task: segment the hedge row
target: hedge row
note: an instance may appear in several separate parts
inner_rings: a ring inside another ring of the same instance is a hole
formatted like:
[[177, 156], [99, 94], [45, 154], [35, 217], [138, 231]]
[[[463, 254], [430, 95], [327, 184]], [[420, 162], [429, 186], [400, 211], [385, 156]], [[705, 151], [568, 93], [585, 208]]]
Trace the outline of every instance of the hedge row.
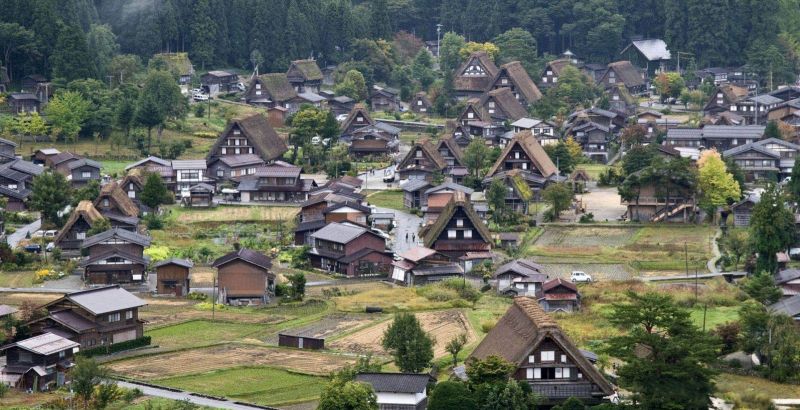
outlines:
[[132, 349], [147, 346], [151, 344], [151, 336], [143, 336], [143, 337], [131, 340], [110, 345], [96, 347], [91, 349], [81, 350], [78, 354], [84, 357], [90, 357], [109, 354]]

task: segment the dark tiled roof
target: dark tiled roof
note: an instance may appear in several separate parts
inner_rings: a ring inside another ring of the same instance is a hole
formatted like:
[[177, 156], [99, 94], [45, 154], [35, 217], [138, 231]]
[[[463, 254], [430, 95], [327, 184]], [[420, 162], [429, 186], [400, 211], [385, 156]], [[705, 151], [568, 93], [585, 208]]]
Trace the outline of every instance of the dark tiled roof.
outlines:
[[256, 154], [242, 154], [238, 155], [228, 155], [220, 157], [220, 162], [222, 162], [230, 167], [236, 167], [252, 165], [259, 164], [264, 164], [264, 160]]
[[65, 326], [71, 330], [79, 333], [96, 327], [96, 324], [71, 310], [65, 310], [61, 311], [52, 312], [49, 317], [58, 323]]
[[129, 243], [140, 245], [145, 247], [150, 245], [151, 239], [150, 237], [123, 229], [117, 228], [113, 228], [85, 239], [81, 247], [86, 248], [108, 240], [113, 238], [122, 240]]
[[148, 258], [130, 253], [119, 249], [113, 249], [98, 255], [90, 256], [82, 260], [80, 264], [81, 267], [85, 267], [96, 264], [99, 262], [105, 263], [104, 260], [114, 257], [122, 258], [131, 262], [134, 264], [138, 264], [146, 266], [148, 263]]
[[345, 244], [370, 231], [364, 228], [350, 224], [346, 224], [334, 222], [330, 222], [324, 227], [311, 235], [315, 238], [333, 242]]
[[84, 158], [71, 162], [67, 165], [68, 169], [72, 170], [84, 166], [88, 166], [99, 169], [101, 168], [101, 164], [99, 162], [89, 159]]
[[153, 265], [154, 268], [170, 265], [175, 265], [187, 268], [193, 268], [193, 261], [186, 259], [174, 258], [170, 258], [160, 261]]
[[95, 315], [143, 306], [146, 304], [143, 301], [129, 292], [116, 285], [102, 287], [69, 293], [63, 297], [72, 301]]
[[543, 273], [543, 266], [531, 260], [525, 259], [519, 259], [505, 264], [499, 267], [494, 273], [494, 277], [510, 272], [513, 272], [523, 276], [534, 278], [534, 277], [542, 279], [542, 283], [547, 277], [547, 275]]
[[574, 292], [578, 291], [576, 286], [574, 283], [564, 280], [560, 278], [556, 278], [546, 282], [543, 285], [543, 291], [546, 292], [560, 286], [566, 287], [568, 289]]
[[424, 393], [428, 384], [436, 381], [430, 375], [424, 374], [385, 373], [384, 373], [359, 373], [355, 379], [356, 381], [370, 384], [375, 391], [379, 393]]
[[775, 275], [774, 280], [776, 285], [780, 285], [793, 280], [800, 279], [800, 269], [786, 269], [779, 272]]
[[786, 315], [792, 317], [797, 316], [800, 312], [800, 295], [796, 295], [780, 301], [774, 304], [770, 305], [768, 309], [773, 312]]
[[238, 259], [252, 264], [267, 269], [271, 268], [272, 264], [271, 259], [265, 255], [259, 252], [245, 248], [241, 248], [240, 250], [229, 253], [215, 260], [212, 265], [213, 267], [217, 268], [230, 262]]
[[293, 232], [305, 232], [313, 230], [317, 230], [327, 225], [326, 221], [322, 219], [316, 219], [318, 220], [307, 221], [298, 223]]

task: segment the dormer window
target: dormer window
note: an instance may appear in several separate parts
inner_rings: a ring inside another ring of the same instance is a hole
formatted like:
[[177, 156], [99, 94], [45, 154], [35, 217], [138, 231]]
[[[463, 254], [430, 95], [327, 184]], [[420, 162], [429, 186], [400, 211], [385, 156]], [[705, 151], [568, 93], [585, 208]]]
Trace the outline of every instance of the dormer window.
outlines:
[[464, 220], [462, 218], [458, 218], [456, 221], [456, 226], [459, 227], [463, 227], [464, 225]]
[[489, 101], [488, 106], [491, 108], [495, 108], [495, 102], [493, 101]]
[[551, 70], [547, 70], [547, 71], [546, 75], [550, 76], [553, 75], [553, 71]]
[[258, 90], [261, 90], [261, 85], [260, 83], [256, 83], [255, 87], [257, 91]]
[[515, 151], [514, 154], [514, 158], [516, 159], [520, 159], [520, 153], [519, 151]]
[[472, 231], [471, 229], [467, 229], [463, 231], [464, 237], [466, 239], [471, 239], [472, 237]]
[[422, 156], [422, 152], [421, 150], [417, 150], [415, 153], [416, 158], [421, 158]]
[[238, 129], [234, 129], [233, 132], [234, 135], [240, 135], [240, 130]]
[[501, 83], [505, 85], [506, 84], [508, 84], [508, 80], [507, 78], [503, 78], [501, 81]]
[[467, 118], [471, 119], [474, 118], [474, 113], [472, 112], [468, 112], [467, 114]]

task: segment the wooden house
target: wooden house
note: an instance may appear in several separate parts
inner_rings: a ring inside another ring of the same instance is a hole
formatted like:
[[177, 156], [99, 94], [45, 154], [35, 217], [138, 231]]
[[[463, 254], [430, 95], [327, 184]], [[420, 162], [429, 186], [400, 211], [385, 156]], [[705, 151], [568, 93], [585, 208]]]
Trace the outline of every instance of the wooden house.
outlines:
[[138, 317], [138, 309], [147, 303], [117, 285], [90, 288], [89, 289], [69, 293], [58, 299], [43, 306], [48, 315], [29, 324], [33, 335], [48, 332], [56, 334], [78, 343], [82, 349], [87, 349], [119, 343], [141, 338], [143, 334], [143, 322]]
[[523, 131], [515, 136], [504, 148], [497, 160], [490, 169], [483, 181], [484, 186], [489, 186], [494, 179], [503, 179], [510, 188], [506, 201], [507, 205], [519, 211], [527, 211], [527, 201], [538, 200], [540, 191], [544, 189], [548, 184], [560, 180], [557, 169], [555, 165], [530, 131]]
[[0, 198], [6, 199], [6, 204], [3, 209], [7, 211], [14, 212], [25, 211], [28, 209], [27, 205], [28, 199], [32, 191], [29, 189], [24, 188], [20, 189], [11, 189], [4, 186], [0, 186]]
[[428, 401], [427, 392], [428, 386], [436, 383], [436, 379], [429, 374], [393, 373], [360, 373], [355, 376], [355, 382], [368, 384], [375, 393], [378, 410], [394, 410], [398, 409], [423, 410], [427, 408]]
[[[102, 187], [98, 196], [93, 203], [94, 207], [103, 215], [114, 214], [130, 217], [139, 217], [139, 208], [130, 196], [125, 193], [120, 185], [116, 181], [112, 181]], [[128, 189], [133, 184], [129, 178]]]
[[790, 298], [797, 295], [800, 295], [800, 270], [796, 269], [782, 269], [774, 277], [774, 283], [781, 289], [783, 298]]
[[733, 216], [733, 223], [734, 227], [741, 227], [745, 228], [749, 227], [754, 206], [759, 202], [760, 196], [753, 194], [747, 196], [743, 199], [730, 206]]
[[528, 383], [534, 393], [543, 398], [543, 405], [555, 405], [573, 396], [588, 404], [596, 404], [616, 391], [613, 386], [592, 364], [559, 327], [557, 323], [541, 308], [534, 298], [524, 297], [516, 297], [512, 305], [471, 354], [470, 358], [482, 360], [490, 356], [497, 356], [515, 365], [515, 369], [511, 376], [518, 381]]
[[362, 104], [356, 104], [344, 122], [341, 126], [342, 131], [341, 136], [344, 140], [348, 140], [354, 131], [363, 127], [374, 124], [374, 122], [367, 111], [366, 107]]
[[141, 215], [143, 208], [147, 208], [141, 202], [141, 193], [144, 187], [145, 182], [142, 177], [140, 172], [136, 171], [125, 176], [119, 184], [119, 186], [123, 193], [138, 206], [140, 210]]
[[92, 236], [83, 241], [81, 248], [82, 253], [88, 256], [80, 262], [85, 271], [83, 277], [86, 282], [93, 285], [104, 284], [130, 284], [143, 282], [146, 278], [146, 270], [148, 261], [143, 252], [145, 247], [150, 245], [151, 238], [131, 231], [117, 228], [113, 228], [104, 232]]
[[424, 191], [432, 185], [424, 179], [410, 179], [409, 181], [401, 186], [404, 194], [403, 206], [408, 209], [422, 209], [423, 203]]
[[125, 172], [129, 172], [136, 169], [146, 170], [150, 167], [159, 166], [164, 166], [168, 167], [171, 166], [171, 161], [154, 156], [149, 156], [125, 167]]
[[[668, 199], [667, 197], [665, 187], [653, 182], [647, 182], [638, 189], [638, 195], [629, 201], [623, 200], [622, 204], [626, 206], [627, 210], [623, 216], [633, 221], [642, 221], [659, 222], [663, 221], [688, 222], [694, 219], [696, 208], [696, 199], [693, 189], [678, 187], [670, 187]], [[683, 160], [678, 158], [670, 160]]]
[[398, 255], [400, 259], [392, 262], [392, 273], [391, 278], [393, 282], [403, 284], [407, 286], [424, 285], [428, 283], [434, 283], [451, 278], [464, 276], [464, 271], [458, 262], [452, 260], [446, 255], [429, 248], [416, 246]]
[[278, 334], [278, 346], [288, 347], [300, 349], [317, 350], [321, 350], [325, 348], [324, 343], [325, 339], [321, 337], [315, 337], [316, 334], [309, 332], [304, 332], [283, 332]]
[[433, 106], [431, 102], [428, 98], [426, 93], [424, 91], [416, 93], [414, 97], [411, 101], [410, 106], [411, 111], [421, 114], [429, 114], [433, 111]]
[[6, 98], [8, 107], [12, 113], [17, 115], [24, 114], [37, 113], [41, 111], [40, 101], [33, 93], [11, 93]]
[[52, 148], [42, 148], [35, 151], [31, 157], [31, 161], [35, 164], [44, 166], [48, 163], [48, 159], [61, 153], [58, 149]]
[[31, 74], [24, 77], [21, 82], [21, 89], [28, 92], [32, 92], [41, 84], [47, 83], [48, 79], [44, 76], [40, 74]]
[[38, 391], [56, 390], [67, 383], [69, 369], [74, 366], [74, 356], [79, 350], [79, 344], [56, 334], [48, 332], [7, 345], [0, 347], [0, 352], [5, 353], [5, 364], [0, 370], [0, 383], [9, 385], [19, 390]]
[[214, 186], [204, 183], [199, 183], [188, 188], [188, 196], [182, 196], [182, 203], [184, 206], [196, 208], [208, 208], [214, 206], [213, 198], [215, 190]]
[[368, 219], [372, 211], [370, 207], [362, 205], [356, 202], [339, 202], [330, 205], [323, 209], [322, 212], [323, 217], [326, 223], [337, 222], [348, 222], [357, 224], [363, 226], [368, 226]]
[[223, 303], [236, 305], [249, 304], [262, 304], [268, 302], [270, 295], [274, 290], [274, 284], [275, 276], [270, 270], [272, 266], [272, 262], [270, 258], [259, 252], [243, 248], [236, 251], [231, 252], [215, 260], [212, 265], [218, 272], [218, 301]]
[[21, 159], [13, 159], [8, 162], [0, 163], [0, 185], [9, 189], [22, 191], [23, 190], [30, 189], [33, 178], [41, 174], [45, 170], [40, 166]]
[[271, 73], [254, 77], [250, 82], [248, 87], [244, 93], [243, 99], [249, 104], [266, 107], [283, 107], [290, 113], [296, 112], [298, 108], [297, 91], [293, 88], [286, 75], [282, 73]]
[[740, 102], [748, 97], [748, 92], [747, 88], [741, 87], [731, 84], [723, 84], [718, 86], [713, 94], [703, 108], [703, 115], [713, 115], [721, 113], [721, 112], [730, 111], [732, 106], [736, 110], [736, 104]]
[[255, 174], [258, 168], [266, 165], [266, 163], [259, 155], [247, 153], [238, 155], [227, 155], [219, 157], [220, 158], [209, 165], [209, 175], [214, 178], [219, 183], [226, 181], [234, 181], [246, 176]]
[[524, 107], [530, 106], [542, 98], [542, 94], [525, 69], [519, 61], [515, 61], [501, 65], [493, 81], [491, 89], [508, 88], [512, 94]]
[[542, 285], [541, 292], [538, 296], [538, 301], [543, 310], [547, 312], [577, 312], [580, 308], [580, 294], [575, 284], [560, 278], [556, 278], [546, 282]]
[[238, 91], [238, 77], [236, 74], [225, 71], [211, 71], [201, 76], [201, 86], [211, 97], [221, 93], [226, 93]]
[[435, 173], [442, 173], [447, 169], [447, 164], [435, 147], [428, 139], [414, 143], [409, 152], [399, 163], [396, 168], [400, 180], [411, 179], [419, 179], [431, 182]]
[[559, 59], [548, 62], [545, 66], [541, 76], [540, 87], [543, 88], [548, 88], [556, 86], [560, 75], [564, 68], [572, 64], [570, 59], [562, 58], [564, 59]]
[[706, 125], [701, 129], [702, 143], [704, 148], [715, 148], [717, 151], [722, 152], [740, 146], [757, 142], [763, 138], [766, 126], [762, 125], [745, 125], [737, 126], [715, 125]]
[[646, 75], [651, 78], [657, 73], [666, 71], [671, 61], [671, 54], [664, 40], [660, 39], [642, 39], [633, 41], [624, 48], [620, 53], [625, 59], [631, 61], [635, 66], [644, 67]]
[[422, 197], [419, 205], [423, 213], [423, 224], [432, 223], [437, 220], [439, 216], [452, 198], [455, 192], [463, 192], [468, 197], [472, 195], [474, 190], [470, 188], [454, 182], [446, 182], [435, 187], [430, 188], [423, 191]]
[[382, 87], [374, 85], [370, 96], [371, 110], [374, 111], [395, 112], [400, 111], [401, 105], [399, 90], [387, 87]]
[[619, 83], [616, 87], [612, 87], [607, 91], [609, 95], [609, 106], [610, 110], [614, 111], [626, 118], [635, 115], [638, 105], [637, 99], [633, 97], [625, 86]]
[[420, 234], [424, 240], [424, 246], [442, 253], [453, 259], [463, 256], [468, 252], [487, 252], [491, 250], [492, 239], [491, 234], [484, 223], [477, 214], [464, 193], [456, 191], [453, 195], [452, 199], [442, 211], [438, 219], [432, 225], [426, 226]]
[[309, 255], [310, 263], [314, 268], [351, 277], [375, 276], [389, 274], [392, 260], [391, 254], [387, 252], [385, 238], [366, 228], [350, 223], [332, 222], [310, 235], [313, 242]]
[[174, 295], [179, 297], [186, 296], [190, 291], [191, 269], [194, 267], [192, 261], [184, 259], [173, 258], [169, 258], [156, 263], [153, 267], [156, 274], [156, 293], [164, 295]]
[[518, 120], [527, 116], [527, 111], [516, 97], [511, 88], [501, 87], [488, 92], [481, 98], [480, 103], [482, 107], [489, 115], [493, 123], [513, 122]]
[[351, 156], [358, 159], [369, 158], [374, 158], [385, 157], [391, 153], [391, 149], [388, 145], [387, 141], [380, 139], [354, 139], [349, 146], [348, 151]]
[[771, 181], [775, 182], [791, 175], [796, 158], [800, 157], [800, 145], [775, 138], [754, 141], [755, 133], [749, 139], [743, 139], [753, 141], [722, 152], [722, 156], [727, 160], [733, 160], [739, 167], [744, 174], [746, 183], [765, 181]]
[[468, 173], [467, 169], [463, 160], [463, 151], [454, 138], [450, 136], [445, 136], [440, 139], [436, 146], [436, 150], [446, 163], [446, 166], [443, 172], [448, 177], [454, 182], [461, 183], [463, 179]]
[[328, 107], [331, 112], [336, 116], [344, 114], [348, 114], [353, 111], [356, 104], [356, 101], [351, 98], [347, 96], [336, 96], [328, 101]]
[[271, 202], [278, 203], [300, 203], [308, 200], [309, 194], [316, 185], [315, 180], [308, 178], [301, 178], [302, 168], [287, 164], [272, 164], [256, 168], [254, 174], [240, 178], [237, 188], [240, 194], [241, 203]]
[[496, 269], [493, 275], [495, 282], [495, 288], [498, 293], [513, 296], [528, 296], [535, 297], [542, 289], [542, 285], [548, 280], [549, 275], [544, 272], [544, 267], [532, 260], [526, 259], [518, 259], [502, 265]]
[[646, 91], [646, 85], [644, 73], [642, 72], [629, 61], [624, 60], [608, 64], [607, 68], [605, 72], [598, 81], [598, 85], [606, 89], [619, 86], [617, 84], [623, 84], [631, 95], [638, 95]]
[[766, 309], [773, 314], [779, 314], [788, 316], [792, 318], [796, 323], [800, 322], [800, 295], [796, 295], [783, 299], [771, 305]]
[[289, 82], [298, 93], [303, 93], [308, 92], [319, 93], [323, 80], [323, 74], [315, 60], [311, 59], [301, 60], [292, 61], [287, 71], [286, 75]]
[[212, 183], [215, 181], [208, 176], [206, 160], [198, 159], [190, 160], [172, 160], [171, 167], [174, 172], [175, 178], [175, 186], [176, 192], [182, 196], [188, 195], [189, 188], [200, 183]]
[[0, 164], [5, 162], [12, 161], [16, 159], [16, 150], [17, 144], [14, 142], [0, 137]]
[[272, 127], [277, 128], [283, 127], [286, 123], [288, 109], [280, 106], [276, 106], [272, 107], [269, 107], [266, 109], [268, 122]]
[[86, 238], [86, 233], [99, 221], [104, 218], [90, 201], [85, 200], [79, 202], [64, 225], [58, 233], [53, 241], [55, 246], [66, 252], [78, 252], [81, 248], [82, 243]]
[[530, 131], [542, 146], [557, 144], [560, 140], [559, 136], [557, 133], [557, 127], [554, 123], [534, 118], [525, 117], [511, 123], [512, 131], [511, 129], [512, 136], [524, 131]]
[[460, 99], [478, 98], [490, 88], [499, 70], [489, 55], [486, 52], [480, 51], [471, 54], [456, 71], [454, 81], [454, 94]]
[[[280, 158], [288, 149], [286, 143], [275, 131], [264, 116], [256, 113], [246, 117], [231, 120], [211, 148], [206, 161], [212, 172], [212, 176], [219, 178], [219, 168], [225, 170], [227, 166], [216, 164], [219, 159], [226, 157], [253, 154], [261, 158], [264, 162], [269, 163]], [[230, 177], [230, 166], [227, 165], [228, 172], [221, 177]]]

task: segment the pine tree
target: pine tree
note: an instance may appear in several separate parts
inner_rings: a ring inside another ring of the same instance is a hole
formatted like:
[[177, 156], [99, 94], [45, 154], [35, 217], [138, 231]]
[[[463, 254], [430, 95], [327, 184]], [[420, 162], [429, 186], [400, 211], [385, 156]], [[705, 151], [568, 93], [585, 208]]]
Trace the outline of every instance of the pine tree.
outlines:
[[89, 78], [93, 77], [96, 73], [87, 44], [87, 40], [82, 30], [77, 26], [72, 26], [66, 25], [60, 30], [56, 47], [52, 56], [53, 72], [53, 77], [64, 84], [77, 79]]
[[194, 4], [192, 12], [191, 33], [192, 44], [191, 48], [192, 60], [199, 64], [203, 68], [208, 64], [210, 65], [214, 60], [215, 41], [217, 36], [217, 25], [212, 15], [210, 0], [197, 0]]
[[390, 39], [391, 37], [392, 30], [389, 17], [387, 10], [388, 5], [386, 0], [372, 0], [370, 3], [370, 29], [372, 38]]

